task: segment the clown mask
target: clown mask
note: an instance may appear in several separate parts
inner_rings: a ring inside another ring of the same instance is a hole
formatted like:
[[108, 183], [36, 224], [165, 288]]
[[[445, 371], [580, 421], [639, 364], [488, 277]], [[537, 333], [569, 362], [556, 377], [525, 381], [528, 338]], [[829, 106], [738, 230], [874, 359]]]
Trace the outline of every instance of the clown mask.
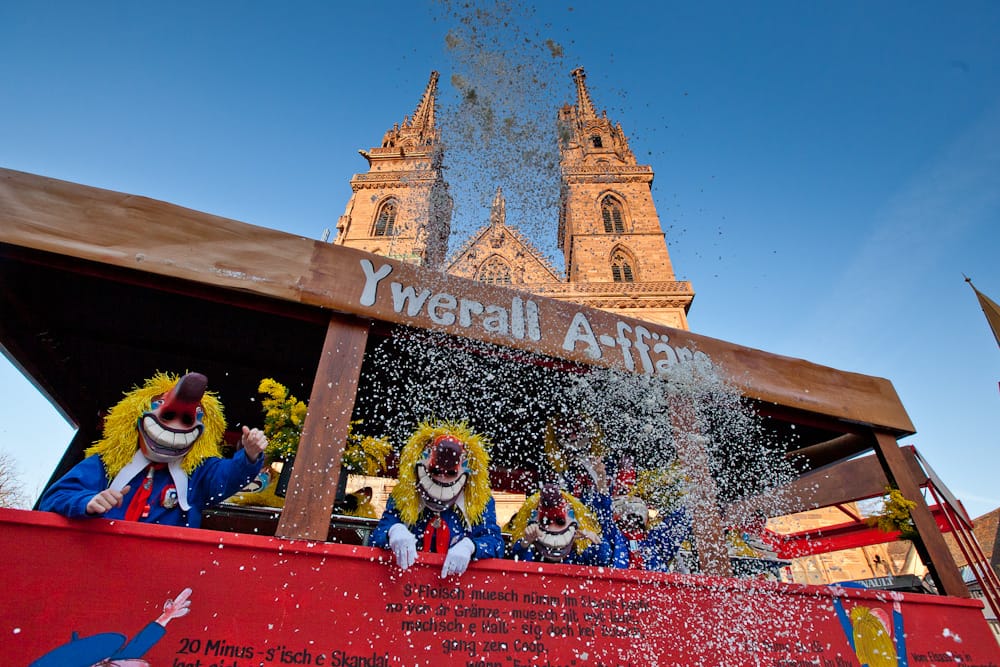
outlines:
[[560, 562], [571, 552], [578, 529], [578, 525], [573, 508], [562, 495], [558, 487], [554, 485], [547, 485], [541, 489], [538, 507], [532, 514], [529, 524], [537, 524], [540, 530], [534, 544], [535, 548], [544, 560], [552, 562]]
[[417, 488], [421, 498], [427, 507], [436, 513], [456, 504], [469, 478], [469, 470], [464, 443], [452, 435], [438, 435], [425, 449], [421, 459], [416, 465], [416, 474]]
[[622, 496], [615, 498], [612, 504], [613, 515], [616, 523], [622, 530], [631, 531], [643, 531], [648, 527], [649, 509], [645, 502], [640, 498], [633, 496]]
[[199, 373], [189, 373], [180, 378], [172, 389], [151, 401], [150, 408], [141, 415], [138, 422], [139, 445], [145, 457], [151, 461], [166, 463], [181, 459], [188, 453], [204, 431], [202, 401], [207, 385], [207, 377]]

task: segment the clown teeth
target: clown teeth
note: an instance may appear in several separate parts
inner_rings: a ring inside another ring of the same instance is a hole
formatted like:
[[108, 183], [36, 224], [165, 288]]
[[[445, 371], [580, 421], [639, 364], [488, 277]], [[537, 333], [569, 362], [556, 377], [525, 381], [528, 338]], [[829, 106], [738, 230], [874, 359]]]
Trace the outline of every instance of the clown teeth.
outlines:
[[538, 540], [546, 548], [553, 551], [558, 551], [566, 548], [573, 540], [576, 530], [569, 530], [558, 534], [545, 533], [544, 530]]
[[447, 503], [458, 495], [464, 487], [464, 484], [457, 483], [463, 480], [464, 474], [454, 483], [447, 486], [443, 486], [434, 481], [423, 466], [417, 466], [417, 480], [425, 494], [436, 501], [443, 503]]
[[142, 427], [145, 434], [149, 440], [159, 446], [171, 449], [181, 450], [191, 446], [200, 434], [200, 430], [196, 428], [192, 430], [180, 432], [170, 430], [163, 427], [152, 416], [146, 415], [142, 421]]

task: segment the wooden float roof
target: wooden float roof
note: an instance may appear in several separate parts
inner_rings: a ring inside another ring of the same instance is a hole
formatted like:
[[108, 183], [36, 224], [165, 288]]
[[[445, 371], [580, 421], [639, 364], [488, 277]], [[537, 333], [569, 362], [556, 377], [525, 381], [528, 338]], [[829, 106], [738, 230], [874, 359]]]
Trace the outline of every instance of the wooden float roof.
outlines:
[[[285, 330], [284, 342], [258, 343], [245, 362], [300, 363], [287, 343], [299, 336], [309, 341], [300, 345], [319, 350], [326, 321], [332, 312], [420, 328], [438, 328], [425, 309], [413, 315], [394, 310], [390, 296], [382, 295], [370, 306], [360, 302], [366, 281], [361, 262], [368, 259], [374, 267], [391, 266], [391, 275], [379, 289], [387, 293], [390, 281], [485, 304], [508, 304], [517, 296], [538, 306], [539, 340], [495, 335], [474, 326], [443, 327], [451, 333], [583, 364], [621, 365], [624, 357], [616, 345], [602, 346], [600, 360], [587, 353], [586, 345], [563, 350], [565, 336], [582, 312], [596, 336], [611, 341], [622, 322], [632, 329], [640, 325], [674, 347], [704, 352], [748, 396], [768, 411], [841, 426], [844, 433], [856, 428], [875, 428], [901, 437], [915, 430], [891, 383], [884, 379], [840, 370], [598, 310], [470, 281], [394, 260], [141, 197], [0, 168], [0, 244], [3, 281], [0, 292], [4, 314], [0, 341], [8, 354], [71, 418], [74, 388], [51, 377], [62, 355], [83, 355], [87, 351], [60, 349], [60, 340], [43, 340], [51, 327], [38, 312], [48, 307], [72, 311], [75, 304], [69, 296], [61, 303], [58, 286], [39, 284], [39, 275], [62, 265], [64, 278], [100, 290], [113, 290], [115, 281], [139, 286], [157, 286], [181, 299], [189, 290], [211, 293], [215, 302], [236, 306], [236, 310], [196, 314], [205, 327], [198, 334], [208, 350], [187, 346], [191, 366], [241, 346], [248, 336], [266, 340], [266, 332], [247, 330], [251, 323], [240, 320], [237, 310], [251, 304]], [[107, 334], [93, 318], [118, 318], [114, 325], [130, 327], [129, 336], [154, 336], [158, 313], [144, 312], [141, 303], [114, 303], [115, 298], [135, 299], [109, 292], [105, 311], [97, 300], [86, 305], [86, 312], [64, 313], [57, 326], [87, 330], [89, 344], [100, 346]], [[138, 379], [147, 376], [150, 369], [136, 369]], [[116, 346], [128, 345], [125, 337], [115, 340]]]

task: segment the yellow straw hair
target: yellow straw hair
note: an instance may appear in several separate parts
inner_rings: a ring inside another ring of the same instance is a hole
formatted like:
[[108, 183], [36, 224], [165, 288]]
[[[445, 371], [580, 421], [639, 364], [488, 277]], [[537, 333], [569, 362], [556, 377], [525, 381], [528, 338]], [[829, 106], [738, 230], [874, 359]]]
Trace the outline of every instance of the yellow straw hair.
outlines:
[[[522, 506], [510, 521], [511, 531], [511, 542], [516, 542], [522, 538], [532, 514], [537, 508], [540, 502], [541, 492], [539, 491], [526, 499]], [[579, 530], [587, 530], [601, 536], [600, 526], [596, 517], [579, 499], [565, 491], [560, 491], [561, 495], [571, 506], [575, 515]], [[575, 542], [575, 546], [578, 553], [583, 551], [590, 546], [591, 541], [581, 535]]]
[[[106, 468], [109, 479], [113, 479], [132, 459], [138, 447], [138, 421], [142, 414], [149, 409], [151, 400], [171, 390], [180, 378], [176, 374], [158, 373], [153, 377], [146, 380], [145, 384], [126, 393], [121, 401], [111, 408], [104, 421], [103, 437], [86, 450], [86, 456], [97, 454]], [[219, 444], [224, 436], [226, 426], [222, 406], [214, 393], [206, 391], [201, 401], [204, 412], [203, 421], [204, 431], [182, 461], [182, 469], [189, 475], [204, 459], [220, 456]]]
[[400, 457], [398, 482], [391, 494], [404, 524], [412, 527], [420, 517], [420, 500], [417, 490], [415, 466], [420, 460], [426, 447], [439, 436], [448, 435], [464, 443], [469, 473], [469, 478], [463, 490], [466, 523], [469, 527], [479, 522], [491, 496], [489, 476], [489, 456], [486, 449], [491, 445], [486, 438], [475, 433], [464, 423], [437, 420], [432, 422], [421, 422], [402, 450]]

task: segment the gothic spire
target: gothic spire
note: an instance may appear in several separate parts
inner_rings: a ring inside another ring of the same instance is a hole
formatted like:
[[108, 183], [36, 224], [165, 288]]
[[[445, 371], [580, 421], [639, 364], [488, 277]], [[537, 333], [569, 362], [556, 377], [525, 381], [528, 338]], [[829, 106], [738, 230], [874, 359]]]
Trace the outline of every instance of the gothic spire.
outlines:
[[505, 199], [500, 186], [498, 185], [494, 200], [491, 206], [490, 223], [494, 226], [505, 226], [506, 210]]
[[577, 99], [577, 108], [579, 116], [582, 120], [595, 119], [597, 115], [585, 83], [586, 76], [583, 67], [578, 67], [571, 72], [576, 85]]
[[[439, 134], [435, 126], [435, 111], [436, 89], [439, 76], [438, 71], [432, 71], [428, 83], [412, 116], [406, 116], [401, 124], [397, 123], [384, 134], [380, 149], [391, 149], [390, 153], [396, 156], [401, 149], [411, 156], [416, 152], [434, 151], [439, 144]], [[367, 160], [379, 156], [374, 148], [372, 153], [362, 152]]]
[[421, 132], [427, 132], [434, 129], [434, 124], [436, 88], [439, 77], [438, 71], [432, 71], [426, 88], [409, 124], [409, 126]]

